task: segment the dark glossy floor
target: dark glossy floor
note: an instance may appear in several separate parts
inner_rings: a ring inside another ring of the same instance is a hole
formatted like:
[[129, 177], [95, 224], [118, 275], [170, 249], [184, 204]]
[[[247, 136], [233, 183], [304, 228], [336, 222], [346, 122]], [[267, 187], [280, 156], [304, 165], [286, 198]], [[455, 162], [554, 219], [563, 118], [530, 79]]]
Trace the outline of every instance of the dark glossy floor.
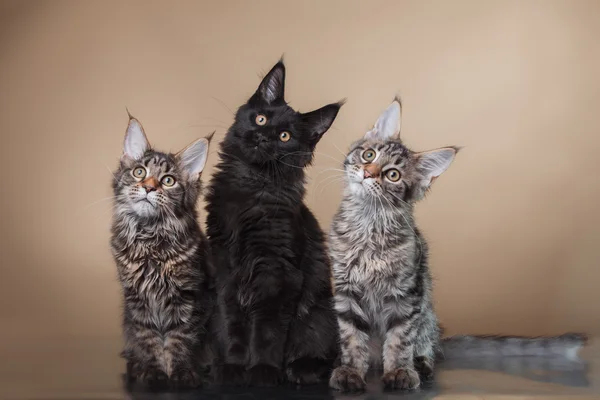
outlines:
[[458, 399], [525, 398], [532, 396], [538, 398], [559, 397], [567, 399], [584, 398], [600, 398], [600, 339], [592, 340], [581, 354], [584, 362], [568, 362], [557, 360], [526, 358], [483, 360], [447, 360], [440, 364], [437, 381], [431, 388], [415, 393], [383, 393], [377, 374], [370, 375], [368, 392], [360, 395], [344, 395], [329, 391], [326, 385], [317, 387], [239, 390], [210, 387], [191, 393], [127, 393], [122, 389], [121, 376], [125, 365], [118, 355], [121, 345], [120, 338], [100, 339], [62, 338], [53, 340], [49, 339], [21, 345], [3, 341], [0, 348], [0, 399], [65, 399], [91, 400], [110, 399], [270, 399], [416, 399], [449, 398]]

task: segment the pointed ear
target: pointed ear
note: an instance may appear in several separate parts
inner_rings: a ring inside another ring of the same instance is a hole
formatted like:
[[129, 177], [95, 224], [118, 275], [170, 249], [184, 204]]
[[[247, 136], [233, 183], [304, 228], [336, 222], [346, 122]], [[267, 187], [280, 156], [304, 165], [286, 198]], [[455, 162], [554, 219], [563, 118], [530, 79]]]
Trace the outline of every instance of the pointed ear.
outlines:
[[450, 165], [459, 149], [456, 147], [445, 147], [440, 149], [414, 154], [417, 164], [417, 169], [420, 173], [421, 177], [419, 184], [423, 193], [428, 190], [433, 181], [443, 173]]
[[401, 126], [401, 102], [399, 98], [396, 98], [384, 112], [380, 115], [373, 128], [365, 134], [365, 139], [370, 140], [387, 140], [393, 137], [399, 137]]
[[302, 119], [310, 136], [310, 141], [315, 146], [322, 136], [332, 125], [340, 109], [346, 101], [341, 99], [341, 101], [327, 105], [321, 108], [308, 113], [302, 114]]
[[198, 180], [205, 166], [208, 154], [210, 140], [212, 139], [212, 133], [209, 137], [196, 140], [178, 153], [176, 155], [180, 163], [181, 167], [186, 174], [189, 181], [194, 181]]
[[262, 100], [268, 104], [272, 104], [276, 102], [284, 101], [285, 75], [285, 67], [281, 59], [267, 74], [263, 79], [253, 97]]
[[132, 116], [130, 114], [130, 117], [124, 141], [123, 156], [135, 160], [141, 159], [146, 151], [151, 148], [146, 136], [143, 128], [140, 122]]

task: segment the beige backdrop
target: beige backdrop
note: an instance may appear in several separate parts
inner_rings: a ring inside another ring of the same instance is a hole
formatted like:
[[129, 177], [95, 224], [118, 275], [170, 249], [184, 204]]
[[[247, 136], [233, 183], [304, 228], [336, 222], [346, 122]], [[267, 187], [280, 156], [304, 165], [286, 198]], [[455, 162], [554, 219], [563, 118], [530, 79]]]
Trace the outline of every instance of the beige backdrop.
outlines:
[[[600, 333], [599, 293], [600, 185], [599, 173], [600, 63], [600, 1], [387, 1], [383, 2], [317, 1], [193, 1], [187, 2], [35, 1], [2, 2], [0, 23], [1, 241], [0, 315], [3, 333], [45, 335], [119, 335], [120, 293], [109, 249], [111, 172], [118, 160], [127, 119], [126, 106], [142, 121], [152, 142], [160, 149], [175, 150], [215, 129], [220, 142], [236, 108], [255, 90], [260, 78], [284, 52], [288, 70], [287, 99], [303, 112], [347, 96], [348, 102], [318, 147], [315, 166], [309, 170], [308, 202], [326, 230], [340, 199], [341, 185], [327, 168], [339, 168], [346, 146], [363, 134], [398, 92], [404, 100], [403, 138], [416, 151], [452, 144], [466, 146], [447, 173], [436, 182], [430, 196], [418, 206], [418, 220], [432, 247], [432, 269], [436, 279], [435, 299], [442, 320], [450, 332], [543, 334], [574, 330]], [[208, 180], [217, 158], [214, 145], [203, 180]]]

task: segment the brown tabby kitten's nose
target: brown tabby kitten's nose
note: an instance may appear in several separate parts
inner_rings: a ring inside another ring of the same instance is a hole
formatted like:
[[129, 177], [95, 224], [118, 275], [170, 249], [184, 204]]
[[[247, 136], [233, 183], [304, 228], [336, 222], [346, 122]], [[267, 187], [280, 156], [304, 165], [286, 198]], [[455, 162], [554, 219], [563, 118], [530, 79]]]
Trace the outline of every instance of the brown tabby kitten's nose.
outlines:
[[364, 167], [364, 178], [373, 178], [378, 177], [381, 171], [381, 168], [376, 164], [369, 164]]
[[141, 186], [145, 189], [147, 193], [149, 193], [153, 191], [156, 191], [159, 184], [159, 182], [153, 177], [149, 177], [151, 178], [148, 178], [143, 181]]

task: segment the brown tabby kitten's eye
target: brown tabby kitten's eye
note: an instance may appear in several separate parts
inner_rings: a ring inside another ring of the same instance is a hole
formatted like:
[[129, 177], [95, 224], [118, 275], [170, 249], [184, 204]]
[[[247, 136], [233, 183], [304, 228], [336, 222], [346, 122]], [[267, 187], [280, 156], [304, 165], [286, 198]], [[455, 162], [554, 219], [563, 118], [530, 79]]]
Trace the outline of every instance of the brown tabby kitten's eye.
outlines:
[[289, 133], [290, 132], [284, 131], [280, 133], [279, 138], [282, 142], [286, 142], [290, 140], [291, 138], [291, 134]]
[[257, 125], [262, 126], [266, 125], [267, 121], [267, 120], [266, 116], [262, 115], [263, 114], [258, 114], [256, 117], [255, 121]]
[[169, 175], [165, 176], [161, 179], [161, 182], [164, 186], [171, 187], [175, 184], [176, 181], [175, 178]]
[[365, 161], [370, 162], [374, 160], [376, 156], [376, 154], [374, 150], [372, 149], [367, 149], [362, 153], [362, 157]]
[[142, 179], [146, 176], [146, 172], [145, 168], [141, 167], [140, 167], [133, 169], [133, 175], [135, 178]]
[[391, 169], [387, 171], [386, 174], [387, 179], [393, 182], [397, 182], [400, 178], [400, 172], [396, 169]]

